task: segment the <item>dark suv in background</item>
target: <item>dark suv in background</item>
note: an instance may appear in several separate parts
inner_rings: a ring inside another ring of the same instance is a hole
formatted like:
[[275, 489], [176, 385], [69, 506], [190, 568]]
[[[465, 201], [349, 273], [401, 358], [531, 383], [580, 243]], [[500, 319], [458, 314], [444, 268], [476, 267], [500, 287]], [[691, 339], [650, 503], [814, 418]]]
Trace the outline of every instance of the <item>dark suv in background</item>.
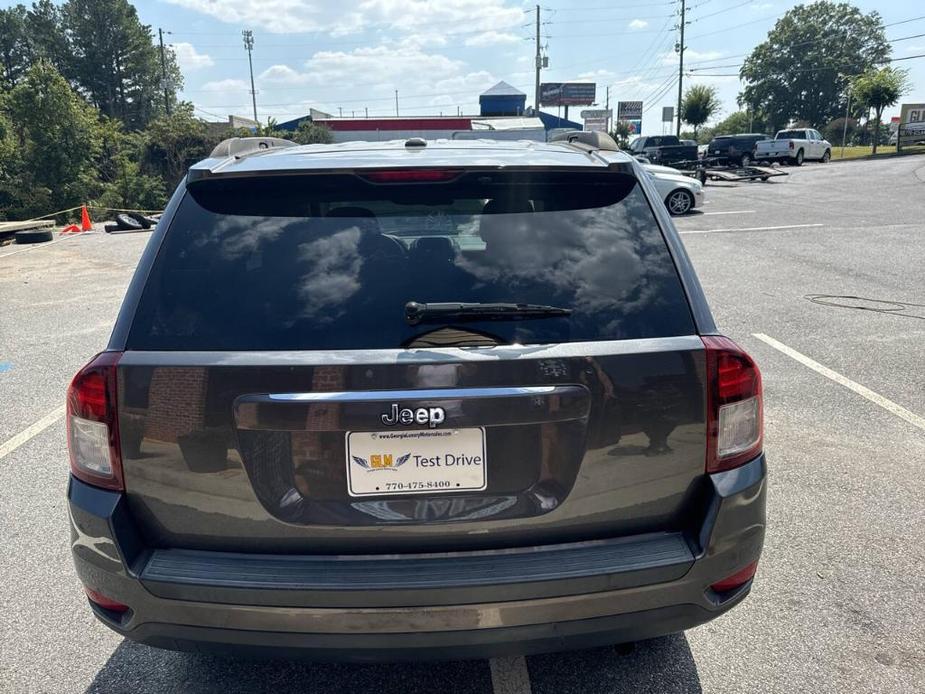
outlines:
[[638, 163], [596, 133], [571, 134], [555, 143], [406, 141], [304, 146], [262, 138], [227, 141], [190, 170], [156, 227], [125, 298], [108, 347], [76, 375], [67, 396], [71, 474], [68, 491], [73, 557], [95, 615], [127, 638], [170, 649], [288, 653], [340, 659], [459, 658], [582, 647], [651, 637], [699, 625], [738, 604], [750, 590], [764, 538], [766, 467], [762, 443], [762, 385], [757, 365], [735, 343], [718, 333], [696, 277], [662, 201]]
[[706, 157], [718, 159], [720, 163], [738, 165], [745, 167], [755, 162], [755, 148], [758, 142], [773, 139], [765, 134], [745, 134], [725, 135], [714, 137], [708, 145]]

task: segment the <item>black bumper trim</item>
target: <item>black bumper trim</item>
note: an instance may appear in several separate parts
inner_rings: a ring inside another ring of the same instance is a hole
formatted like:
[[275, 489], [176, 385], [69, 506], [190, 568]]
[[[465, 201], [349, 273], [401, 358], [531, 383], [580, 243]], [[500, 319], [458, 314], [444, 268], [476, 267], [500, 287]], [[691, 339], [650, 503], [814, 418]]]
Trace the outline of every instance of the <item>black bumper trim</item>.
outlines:
[[140, 579], [147, 589], [159, 597], [210, 602], [269, 605], [361, 606], [368, 594], [375, 592], [375, 606], [409, 606], [434, 597], [421, 591], [439, 589], [442, 604], [460, 604], [490, 601], [527, 599], [624, 588], [674, 580], [686, 574], [695, 560], [684, 535], [664, 533], [628, 539], [586, 542], [524, 549], [434, 554], [369, 556], [283, 555], [262, 555], [186, 550], [154, 550], [141, 570]]

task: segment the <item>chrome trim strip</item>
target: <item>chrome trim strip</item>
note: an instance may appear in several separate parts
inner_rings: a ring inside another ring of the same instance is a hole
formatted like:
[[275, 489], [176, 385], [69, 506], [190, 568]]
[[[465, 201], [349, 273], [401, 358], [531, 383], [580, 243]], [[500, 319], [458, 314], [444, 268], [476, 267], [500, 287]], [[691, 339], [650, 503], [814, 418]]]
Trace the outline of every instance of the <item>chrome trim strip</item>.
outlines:
[[535, 360], [607, 356], [657, 352], [703, 351], [704, 347], [699, 335], [625, 340], [573, 342], [542, 345], [510, 345], [490, 347], [365, 350], [241, 351], [126, 351], [120, 360], [120, 366], [252, 367], [341, 365], [345, 366], [383, 364], [407, 365], [531, 359]]
[[355, 402], [362, 401], [444, 399], [456, 399], [521, 396], [547, 394], [566, 389], [555, 386], [535, 386], [529, 387], [464, 388], [405, 390], [322, 392], [284, 393], [271, 393], [266, 396], [271, 401], [320, 401], [329, 402], [346, 401]]

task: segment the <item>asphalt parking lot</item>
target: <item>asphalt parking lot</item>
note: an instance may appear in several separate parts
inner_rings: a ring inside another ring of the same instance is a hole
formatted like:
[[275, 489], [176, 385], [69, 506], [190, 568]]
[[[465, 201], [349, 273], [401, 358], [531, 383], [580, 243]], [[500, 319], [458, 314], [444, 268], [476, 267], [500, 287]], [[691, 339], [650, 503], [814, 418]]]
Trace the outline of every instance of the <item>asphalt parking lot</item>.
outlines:
[[105, 343], [122, 295], [148, 234], [89, 234], [41, 246], [0, 248], [0, 572], [0, 692], [402, 692], [596, 693], [601, 692], [925, 692], [925, 284], [925, 156], [875, 161], [806, 166], [772, 182], [708, 185], [704, 210], [677, 221], [721, 329], [755, 355], [765, 375], [767, 453], [770, 465], [769, 532], [752, 597], [724, 617], [690, 632], [625, 647], [493, 661], [363, 666], [244, 661], [158, 651], [122, 640], [92, 619], [70, 562], [64, 490], [67, 472], [62, 400], [70, 376]]

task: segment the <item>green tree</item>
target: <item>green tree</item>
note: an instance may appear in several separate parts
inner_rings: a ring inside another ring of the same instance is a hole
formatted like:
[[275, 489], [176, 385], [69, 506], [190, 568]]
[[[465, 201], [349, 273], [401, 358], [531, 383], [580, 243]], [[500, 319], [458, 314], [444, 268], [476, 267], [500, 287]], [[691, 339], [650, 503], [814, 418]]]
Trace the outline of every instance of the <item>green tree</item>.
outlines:
[[0, 89], [7, 90], [12, 89], [19, 81], [31, 63], [31, 59], [26, 20], [27, 12], [26, 7], [20, 4], [6, 9], [0, 9]]
[[[104, 115], [121, 120], [129, 130], [142, 130], [152, 119], [165, 112], [159, 51], [154, 44], [151, 28], [141, 23], [133, 6], [126, 0], [70, 0], [63, 7], [64, 23], [72, 56], [73, 71], [71, 77], [79, 88]], [[167, 53], [167, 80], [170, 101], [176, 102], [176, 90], [182, 87], [182, 79], [172, 51]]]
[[840, 145], [844, 138], [847, 144], [853, 142], [858, 132], [858, 119], [848, 118], [846, 129], [846, 121], [844, 116], [828, 122], [820, 131], [825, 139], [834, 145]]
[[866, 15], [849, 3], [835, 3], [824, 0], [794, 7], [778, 20], [765, 41], [757, 46], [746, 59], [739, 74], [746, 86], [739, 96], [739, 104], [749, 104], [755, 109], [767, 115], [772, 130], [785, 126], [792, 120], [803, 120], [815, 127], [829, 122], [845, 112], [850, 76], [863, 73], [889, 57], [890, 50], [880, 15], [876, 11]]
[[713, 127], [713, 136], [748, 133], [753, 132], [763, 132], [765, 128], [764, 119], [759, 115], [753, 115], [746, 111], [737, 111], [728, 116]]
[[630, 123], [626, 121], [616, 121], [614, 124], [614, 128], [610, 135], [618, 144], [618, 146], [625, 149], [628, 145], [632, 131]]
[[100, 185], [99, 194], [94, 201], [103, 207], [129, 209], [160, 209], [166, 200], [165, 182], [159, 176], [142, 174], [140, 163], [145, 140], [144, 134], [126, 132], [119, 121], [103, 117], [100, 123], [101, 149], [95, 169]]
[[299, 124], [298, 129], [288, 137], [299, 144], [327, 144], [333, 142], [333, 138], [329, 128], [325, 126], [306, 120]]
[[218, 139], [208, 136], [206, 124], [193, 116], [192, 104], [181, 103], [171, 116], [162, 116], [151, 122], [143, 134], [144, 140], [141, 151], [141, 171], [146, 175], [158, 177], [163, 181], [166, 190], [172, 191], [186, 172], [190, 165], [208, 156]]
[[685, 93], [682, 99], [680, 113], [682, 120], [693, 127], [695, 140], [701, 127], [722, 108], [715, 87], [703, 85], [693, 85]]
[[26, 27], [32, 60], [42, 58], [52, 63], [67, 79], [72, 75], [71, 53], [64, 27], [64, 12], [50, 0], [37, 0], [26, 14]]
[[[871, 70], [855, 78], [852, 83], [852, 92], [856, 100], [874, 111], [874, 133], [879, 133], [881, 128], [882, 116], [884, 109], [897, 103], [901, 96], [909, 91], [910, 85], [907, 71], [888, 67], [877, 70]], [[876, 154], [880, 137], [874, 135], [872, 143], [872, 153]]]
[[0, 91], [0, 220], [6, 219], [6, 211], [12, 209], [19, 200], [22, 190], [20, 175], [22, 171], [22, 164], [20, 152], [12, 123], [8, 114], [8, 97]]
[[33, 65], [9, 95], [7, 109], [22, 160], [22, 167], [18, 174], [19, 200], [17, 213], [27, 215], [43, 214], [80, 204], [93, 195], [95, 181], [94, 168], [100, 149], [97, 115], [72, 89], [60, 73], [48, 62], [41, 60]]

